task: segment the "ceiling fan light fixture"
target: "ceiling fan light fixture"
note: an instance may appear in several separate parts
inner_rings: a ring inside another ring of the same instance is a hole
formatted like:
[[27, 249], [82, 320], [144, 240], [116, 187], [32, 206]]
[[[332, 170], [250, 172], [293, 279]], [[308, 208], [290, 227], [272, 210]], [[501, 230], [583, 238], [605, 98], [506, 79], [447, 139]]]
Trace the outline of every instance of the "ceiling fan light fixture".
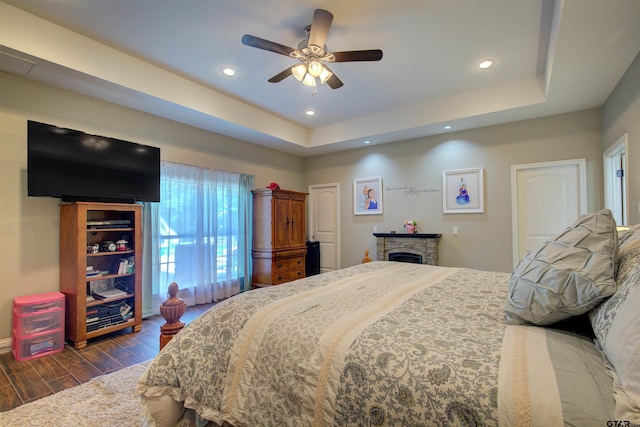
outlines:
[[321, 84], [323, 84], [327, 82], [333, 75], [333, 73], [327, 68], [323, 66], [321, 74], [320, 73], [319, 77]]
[[308, 73], [306, 73], [302, 82], [303, 84], [307, 86], [312, 86], [310, 87], [316, 86], [316, 81], [314, 77]]
[[299, 81], [303, 81], [304, 78], [307, 72], [307, 66], [303, 63], [299, 63], [291, 68], [291, 72], [294, 77]]
[[324, 69], [324, 66], [318, 61], [314, 59], [311, 59], [308, 64], [308, 68], [307, 69], [308, 73], [312, 75], [314, 77], [319, 77]]

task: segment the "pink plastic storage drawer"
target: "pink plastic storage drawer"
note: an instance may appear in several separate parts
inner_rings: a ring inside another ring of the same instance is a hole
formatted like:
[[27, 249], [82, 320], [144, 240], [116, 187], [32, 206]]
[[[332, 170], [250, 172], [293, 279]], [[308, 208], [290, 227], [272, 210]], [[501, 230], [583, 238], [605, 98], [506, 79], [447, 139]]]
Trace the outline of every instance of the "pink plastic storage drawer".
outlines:
[[14, 298], [14, 307], [19, 315], [34, 313], [64, 308], [64, 294], [57, 292], [45, 293]]
[[64, 326], [64, 308], [59, 308], [20, 315], [15, 307], [13, 313], [13, 328], [19, 337], [23, 337], [27, 335], [48, 331], [52, 331]]
[[64, 347], [64, 328], [60, 328], [52, 331], [47, 331], [23, 337], [18, 336], [15, 330], [13, 336], [13, 344], [12, 348], [15, 359], [19, 361], [24, 361], [51, 354], [61, 351]]

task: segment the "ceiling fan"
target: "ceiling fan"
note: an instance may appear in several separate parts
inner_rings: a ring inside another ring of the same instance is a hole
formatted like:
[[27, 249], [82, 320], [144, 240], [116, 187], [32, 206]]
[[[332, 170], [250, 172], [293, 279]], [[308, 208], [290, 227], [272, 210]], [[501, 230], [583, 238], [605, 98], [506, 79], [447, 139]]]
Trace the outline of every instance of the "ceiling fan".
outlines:
[[245, 45], [273, 52], [298, 59], [300, 63], [286, 69], [268, 80], [272, 83], [280, 82], [290, 75], [308, 86], [316, 86], [316, 82], [325, 83], [334, 90], [343, 86], [343, 82], [330, 70], [326, 62], [380, 61], [384, 53], [380, 49], [336, 52], [326, 52], [325, 44], [333, 18], [331, 13], [322, 9], [315, 9], [312, 24], [304, 28], [308, 38], [302, 41], [294, 48], [247, 34], [242, 37], [242, 43]]

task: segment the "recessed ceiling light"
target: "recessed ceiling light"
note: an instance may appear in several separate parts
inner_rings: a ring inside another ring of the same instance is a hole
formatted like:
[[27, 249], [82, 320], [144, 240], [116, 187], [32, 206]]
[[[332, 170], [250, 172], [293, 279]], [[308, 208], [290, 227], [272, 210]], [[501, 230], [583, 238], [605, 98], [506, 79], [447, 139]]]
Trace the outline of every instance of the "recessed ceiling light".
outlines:
[[493, 61], [491, 60], [484, 60], [478, 64], [478, 67], [481, 69], [486, 69], [490, 68], [493, 64]]
[[450, 125], [445, 125], [443, 128], [446, 130], [449, 130], [453, 127]]
[[311, 110], [308, 110], [304, 113], [308, 116], [313, 116], [315, 115], [315, 111]]
[[236, 70], [230, 67], [226, 67], [222, 69], [222, 72], [225, 76], [230, 77], [234, 76], [236, 74]]
[[366, 140], [362, 142], [365, 144], [370, 144], [371, 141], [370, 140]]

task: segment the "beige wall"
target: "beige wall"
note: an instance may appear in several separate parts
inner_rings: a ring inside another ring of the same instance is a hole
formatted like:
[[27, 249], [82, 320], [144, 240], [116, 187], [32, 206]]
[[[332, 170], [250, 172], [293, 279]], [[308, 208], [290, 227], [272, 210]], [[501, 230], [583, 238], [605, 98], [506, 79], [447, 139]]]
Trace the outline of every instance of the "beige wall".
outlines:
[[617, 141], [626, 133], [628, 140], [628, 168], [627, 173], [629, 185], [629, 224], [640, 224], [640, 166], [640, 118], [640, 52], [618, 84], [603, 107], [603, 152]]
[[[309, 185], [339, 182], [341, 190], [340, 202], [342, 267], [359, 263], [367, 248], [375, 260], [375, 237], [371, 234], [374, 225], [379, 232], [401, 231], [404, 220], [413, 219], [418, 222], [418, 232], [441, 233], [440, 265], [469, 267], [487, 270], [512, 271], [510, 165], [580, 158], [587, 158], [588, 208], [590, 212], [602, 207], [602, 158], [601, 109], [591, 109], [583, 111], [435, 136], [398, 143], [375, 146], [306, 159], [305, 167], [306, 181]], [[441, 171], [483, 167], [485, 171], [485, 212], [481, 214], [442, 214]], [[383, 215], [353, 216], [353, 179], [378, 176], [383, 178]], [[453, 226], [459, 227], [459, 236], [452, 236]]]
[[27, 119], [35, 120], [98, 134], [160, 147], [162, 159], [171, 161], [256, 175], [255, 187], [263, 187], [272, 181], [280, 182], [284, 187], [296, 190], [304, 190], [303, 160], [297, 157], [179, 124], [150, 115], [58, 89], [0, 72], [0, 219], [0, 266], [2, 284], [0, 288], [0, 349], [11, 336], [11, 315], [12, 299], [17, 296], [59, 290], [59, 199], [27, 197], [26, 180], [27, 155], [26, 146]]

